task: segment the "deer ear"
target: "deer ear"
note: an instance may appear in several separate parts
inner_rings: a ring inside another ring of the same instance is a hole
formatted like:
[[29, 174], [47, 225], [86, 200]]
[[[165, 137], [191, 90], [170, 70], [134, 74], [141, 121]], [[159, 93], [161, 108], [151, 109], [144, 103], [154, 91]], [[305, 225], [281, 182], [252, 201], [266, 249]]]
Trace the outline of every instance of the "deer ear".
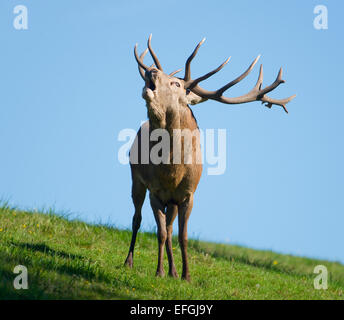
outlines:
[[187, 102], [188, 104], [195, 105], [203, 102], [207, 100], [199, 96], [187, 89], [186, 92], [186, 96]]

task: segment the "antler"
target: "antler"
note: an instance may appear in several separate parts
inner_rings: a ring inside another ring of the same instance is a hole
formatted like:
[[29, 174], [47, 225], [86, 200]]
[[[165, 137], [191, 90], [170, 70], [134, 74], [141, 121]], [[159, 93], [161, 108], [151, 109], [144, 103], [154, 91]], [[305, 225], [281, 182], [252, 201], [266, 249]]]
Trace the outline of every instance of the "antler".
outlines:
[[155, 64], [159, 70], [163, 71], [163, 69], [155, 53], [151, 47], [151, 42], [152, 34], [150, 34], [147, 45], [151, 55], [153, 59]]
[[[134, 55], [137, 62], [139, 66], [139, 71], [142, 76], [141, 71], [145, 71], [149, 70], [149, 67], [144, 64], [142, 60], [146, 53], [148, 52], [147, 49], [142, 53], [140, 57], [138, 56], [137, 49], [137, 44], [136, 42], [134, 49]], [[143, 70], [141, 70], [142, 68]]]
[[183, 70], [181, 69], [179, 69], [169, 74], [169, 76], [173, 76]]
[[[141, 76], [144, 81], [145, 81], [145, 70], [139, 63], [138, 65], [139, 71]], [[143, 64], [143, 60], [145, 56], [148, 52], [148, 49], [147, 49], [140, 55], [139, 59]]]
[[[159, 70], [163, 71], [163, 70], [159, 61], [156, 55], [151, 46], [151, 43], [152, 33], [149, 37], [147, 45], [148, 45], [148, 49], [147, 49], [139, 56], [138, 57], [137, 48], [137, 42], [134, 48], [134, 55], [136, 60], [138, 64], [139, 72], [144, 81], [145, 79], [145, 71], [147, 71], [151, 69], [155, 64]], [[143, 60], [148, 51], [149, 51], [154, 61], [154, 64], [149, 67], [143, 63]], [[174, 72], [170, 75], [173, 75], [182, 70], [178, 70]]]
[[184, 77], [185, 85], [185, 89], [190, 90], [204, 99], [209, 99], [218, 101], [227, 104], [241, 104], [256, 101], [260, 101], [268, 107], [271, 108], [273, 104], [283, 107], [284, 110], [287, 114], [286, 104], [296, 97], [296, 94], [288, 98], [279, 100], [271, 98], [265, 95], [272, 91], [280, 85], [280, 84], [285, 82], [282, 78], [282, 68], [281, 68], [275, 81], [269, 86], [263, 89], [262, 90], [263, 76], [263, 67], [261, 64], [258, 80], [254, 88], [248, 93], [239, 97], [230, 98], [222, 96], [224, 92], [242, 80], [250, 73], [260, 57], [260, 55], [254, 60], [246, 71], [241, 75], [221, 88], [215, 91], [209, 91], [202, 88], [197, 84], [202, 81], [203, 81], [218, 72], [226, 65], [230, 58], [229, 58], [222, 64], [219, 67], [203, 76], [192, 81], [191, 76], [190, 65], [198, 50], [205, 40], [205, 37], [196, 47], [193, 52], [187, 60], [185, 67], [185, 73]]

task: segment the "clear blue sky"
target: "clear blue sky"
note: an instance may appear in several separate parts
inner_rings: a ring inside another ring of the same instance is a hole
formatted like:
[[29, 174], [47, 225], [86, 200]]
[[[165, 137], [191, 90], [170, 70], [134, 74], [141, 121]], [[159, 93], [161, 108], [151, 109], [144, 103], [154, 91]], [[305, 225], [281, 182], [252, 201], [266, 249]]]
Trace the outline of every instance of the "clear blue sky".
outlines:
[[[149, 33], [153, 33], [153, 45], [165, 69], [171, 71], [184, 66], [185, 60], [202, 37], [208, 38], [193, 63], [192, 73], [199, 76], [215, 67], [231, 54], [232, 59], [226, 68], [202, 85], [210, 89], [216, 88], [240, 74], [258, 54], [262, 54], [261, 61], [264, 65], [264, 84], [270, 84], [275, 78], [279, 67], [283, 65], [285, 83], [270, 96], [282, 98], [296, 93], [298, 97], [289, 104], [289, 116], [276, 106], [269, 110], [257, 102], [239, 106], [229, 106], [210, 101], [192, 108], [201, 128], [226, 128], [228, 141], [227, 172], [220, 176], [203, 176], [195, 196], [195, 204], [189, 223], [189, 235], [206, 240], [242, 244], [250, 247], [275, 250], [280, 252], [344, 261], [343, 148], [343, 130], [344, 107], [341, 95], [343, 74], [343, 24], [344, 4], [340, 1], [179, 1], [126, 1], [8, 0], [0, 2], [0, 151], [0, 196], [23, 208], [38, 208], [54, 206], [58, 210], [72, 211], [84, 220], [110, 222], [120, 227], [130, 227], [133, 213], [130, 194], [131, 184], [129, 167], [119, 164], [116, 154], [122, 143], [117, 140], [118, 133], [125, 128], [137, 129], [146, 116], [145, 104], [141, 97], [142, 83], [132, 52], [135, 42], [144, 50]], [[13, 8], [19, 4], [27, 5], [29, 12], [29, 29], [24, 32], [13, 28]], [[313, 26], [313, 8], [319, 4], [327, 5], [329, 11], [328, 30], [316, 30]], [[255, 83], [259, 67], [256, 67], [250, 76], [229, 92], [233, 96], [247, 92]], [[151, 229], [155, 223], [147, 200], [143, 210], [143, 229]]]

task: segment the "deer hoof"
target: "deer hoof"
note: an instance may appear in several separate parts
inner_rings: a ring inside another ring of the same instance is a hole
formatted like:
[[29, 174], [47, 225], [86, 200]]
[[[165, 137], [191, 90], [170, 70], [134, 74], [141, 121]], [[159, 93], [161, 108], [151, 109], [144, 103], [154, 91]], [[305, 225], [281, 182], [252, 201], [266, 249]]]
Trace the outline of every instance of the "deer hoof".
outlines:
[[132, 256], [128, 256], [126, 260], [124, 265], [130, 268], [134, 267], [133, 266], [133, 260]]
[[159, 270], [156, 272], [156, 276], [159, 277], [164, 277], [165, 275], [165, 274], [164, 270]]
[[191, 280], [190, 275], [183, 275], [182, 278], [182, 280], [184, 280], [188, 282], [192, 281]]
[[170, 272], [169, 271], [169, 276], [174, 278], [178, 278], [178, 274], [175, 270]]
[[177, 271], [173, 271], [175, 272], [169, 272], [168, 276], [169, 275], [171, 277], [176, 279], [177, 277], [178, 279], [178, 275]]

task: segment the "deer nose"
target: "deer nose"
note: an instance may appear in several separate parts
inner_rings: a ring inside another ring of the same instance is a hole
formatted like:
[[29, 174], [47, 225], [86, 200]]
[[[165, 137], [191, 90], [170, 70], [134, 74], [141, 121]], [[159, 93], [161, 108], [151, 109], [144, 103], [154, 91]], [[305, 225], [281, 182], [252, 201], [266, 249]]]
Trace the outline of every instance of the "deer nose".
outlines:
[[158, 73], [158, 70], [154, 69], [150, 70], [147, 72], [147, 74], [148, 78], [152, 80], [153, 79], [155, 79]]

